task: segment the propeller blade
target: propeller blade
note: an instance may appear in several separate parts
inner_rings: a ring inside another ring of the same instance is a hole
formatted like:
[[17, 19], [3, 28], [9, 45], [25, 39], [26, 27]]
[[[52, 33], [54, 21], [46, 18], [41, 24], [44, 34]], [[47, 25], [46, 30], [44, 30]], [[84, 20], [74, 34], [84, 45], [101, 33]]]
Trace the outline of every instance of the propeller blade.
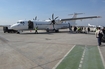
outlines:
[[54, 20], [54, 14], [52, 14], [52, 20]]
[[58, 17], [55, 18], [55, 19], [56, 20]]
[[50, 17], [49, 20], [51, 20]]
[[37, 20], [37, 16], [36, 15], [35, 20]]

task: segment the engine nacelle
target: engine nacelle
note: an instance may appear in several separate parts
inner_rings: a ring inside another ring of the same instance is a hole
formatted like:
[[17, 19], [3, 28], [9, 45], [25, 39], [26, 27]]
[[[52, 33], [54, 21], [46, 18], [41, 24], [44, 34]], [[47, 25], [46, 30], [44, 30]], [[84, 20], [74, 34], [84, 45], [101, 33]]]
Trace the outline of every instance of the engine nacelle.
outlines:
[[55, 20], [56, 24], [59, 24], [63, 22], [60, 20]]

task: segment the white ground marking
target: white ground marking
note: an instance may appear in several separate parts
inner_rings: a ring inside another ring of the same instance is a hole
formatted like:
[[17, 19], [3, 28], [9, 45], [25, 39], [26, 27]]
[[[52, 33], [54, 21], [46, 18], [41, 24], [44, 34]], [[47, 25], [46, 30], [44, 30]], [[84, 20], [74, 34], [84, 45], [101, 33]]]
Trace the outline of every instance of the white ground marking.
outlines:
[[81, 65], [83, 62], [84, 61], [80, 61]]
[[56, 69], [56, 68], [63, 60], [72, 50], [76, 45], [74, 45], [67, 53], [56, 65], [51, 69]]
[[82, 56], [81, 60], [85, 59], [83, 58]]
[[104, 68], [105, 69], [105, 65], [104, 58], [103, 57], [100, 49], [98, 45], [98, 48], [102, 61]]
[[85, 50], [86, 46], [85, 46], [81, 59], [78, 69], [80, 69], [82, 66], [85, 54]]

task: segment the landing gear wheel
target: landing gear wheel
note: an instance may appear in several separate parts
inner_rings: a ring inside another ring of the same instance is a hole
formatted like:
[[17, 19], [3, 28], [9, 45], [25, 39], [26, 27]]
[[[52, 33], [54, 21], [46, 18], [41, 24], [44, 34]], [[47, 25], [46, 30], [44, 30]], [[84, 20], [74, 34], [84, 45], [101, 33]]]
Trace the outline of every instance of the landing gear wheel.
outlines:
[[3, 32], [6, 33], [6, 31]]
[[59, 32], [59, 30], [55, 30], [55, 32]]
[[49, 32], [49, 29], [46, 29], [46, 32]]
[[20, 34], [20, 32], [17, 32], [17, 34]]

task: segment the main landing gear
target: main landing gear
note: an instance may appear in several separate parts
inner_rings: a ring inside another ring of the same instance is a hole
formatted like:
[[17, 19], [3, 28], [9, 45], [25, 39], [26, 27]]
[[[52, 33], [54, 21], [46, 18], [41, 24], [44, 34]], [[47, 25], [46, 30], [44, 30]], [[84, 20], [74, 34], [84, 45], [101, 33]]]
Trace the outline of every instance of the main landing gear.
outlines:
[[58, 32], [60, 31], [58, 29], [54, 29], [50, 30], [51, 29], [46, 29], [46, 32], [53, 31], [57, 33]]

